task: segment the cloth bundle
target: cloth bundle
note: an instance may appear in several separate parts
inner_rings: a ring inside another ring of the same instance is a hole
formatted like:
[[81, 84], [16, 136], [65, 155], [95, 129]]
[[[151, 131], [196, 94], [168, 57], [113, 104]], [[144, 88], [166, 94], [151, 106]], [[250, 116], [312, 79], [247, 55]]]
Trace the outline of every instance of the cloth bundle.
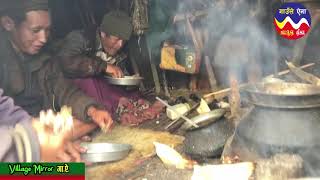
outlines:
[[119, 99], [119, 102], [118, 107], [116, 111], [117, 117], [118, 115], [118, 120], [124, 125], [129, 125], [131, 126], [138, 125], [143, 122], [149, 120], [159, 117], [164, 108], [164, 105], [157, 101], [153, 104], [152, 105], [147, 101], [143, 99], [139, 99], [136, 101], [123, 97]]

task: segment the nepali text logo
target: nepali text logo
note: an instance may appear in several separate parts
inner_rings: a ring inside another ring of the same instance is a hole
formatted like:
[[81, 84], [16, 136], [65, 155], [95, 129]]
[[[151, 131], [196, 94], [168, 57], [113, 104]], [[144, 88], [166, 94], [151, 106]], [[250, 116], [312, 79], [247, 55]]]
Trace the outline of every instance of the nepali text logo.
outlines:
[[308, 9], [305, 8], [302, 4], [298, 3], [286, 3], [280, 7], [276, 13], [274, 19], [274, 24], [277, 31], [281, 36], [287, 39], [298, 39], [302, 37], [307, 34], [307, 33], [311, 27], [311, 18]]

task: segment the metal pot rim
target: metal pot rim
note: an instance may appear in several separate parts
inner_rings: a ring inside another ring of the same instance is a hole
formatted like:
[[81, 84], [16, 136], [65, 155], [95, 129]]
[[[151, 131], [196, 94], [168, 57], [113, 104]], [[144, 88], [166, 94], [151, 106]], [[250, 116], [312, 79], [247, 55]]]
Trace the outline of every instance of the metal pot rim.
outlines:
[[[309, 84], [299, 83], [285, 83], [274, 82], [270, 83], [258, 83], [252, 84], [245, 88], [245, 91], [252, 94], [258, 94], [270, 96], [285, 96], [290, 97], [313, 96], [320, 95], [320, 87]], [[286, 89], [287, 93], [286, 93], [282, 91], [274, 90], [270, 89], [272, 88], [275, 87], [281, 89]], [[290, 89], [291, 88], [294, 93], [288, 93]], [[269, 88], [269, 92], [268, 93], [267, 88]]]

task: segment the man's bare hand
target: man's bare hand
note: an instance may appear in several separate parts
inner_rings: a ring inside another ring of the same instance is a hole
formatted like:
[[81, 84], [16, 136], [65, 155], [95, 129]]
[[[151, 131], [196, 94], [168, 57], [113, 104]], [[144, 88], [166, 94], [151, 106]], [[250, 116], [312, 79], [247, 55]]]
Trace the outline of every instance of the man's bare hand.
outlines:
[[113, 121], [110, 115], [107, 111], [103, 110], [96, 109], [95, 107], [90, 107], [88, 110], [88, 114], [92, 119], [102, 130], [106, 132], [107, 131], [112, 128]]
[[79, 144], [76, 144], [72, 142], [67, 139], [66, 133], [56, 134], [52, 131], [54, 130], [48, 128], [37, 120], [33, 120], [32, 123], [33, 127], [36, 131], [39, 140], [41, 157], [41, 161], [46, 162], [67, 162], [74, 161], [79, 162], [81, 161], [80, 157], [80, 153], [82, 153], [86, 152], [86, 149], [82, 147], [81, 148]]
[[86, 151], [86, 149], [80, 146], [80, 144], [69, 141], [68, 141], [64, 144], [64, 148], [60, 149], [59, 150], [57, 153], [57, 160], [63, 162], [80, 162], [82, 161], [80, 155], [80, 153], [85, 153]]
[[123, 76], [123, 71], [117, 66], [110, 64], [108, 64], [105, 70], [105, 72], [109, 74], [114, 78], [122, 78]]

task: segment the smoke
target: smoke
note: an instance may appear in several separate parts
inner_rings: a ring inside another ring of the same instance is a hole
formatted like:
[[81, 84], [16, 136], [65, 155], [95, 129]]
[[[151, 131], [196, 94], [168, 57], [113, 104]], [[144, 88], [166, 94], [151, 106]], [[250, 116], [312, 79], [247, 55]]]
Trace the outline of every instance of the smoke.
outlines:
[[[231, 72], [237, 76], [239, 81], [247, 81], [247, 72], [258, 66], [264, 75], [272, 74], [279, 70], [278, 66], [281, 61], [283, 56], [289, 57], [291, 47], [279, 47], [277, 41], [277, 34], [273, 29], [273, 15], [271, 5], [269, 10], [265, 8], [271, 1], [246, 1], [242, 0], [224, 1], [216, 0], [210, 7], [209, 13], [206, 21], [202, 21], [202, 25], [206, 26], [210, 32], [209, 39], [204, 54], [209, 55], [216, 72], [220, 78], [220, 83], [224, 84], [228, 84], [228, 72]], [[304, 158], [304, 167], [308, 175], [319, 175], [320, 156], [312, 146], [314, 144], [318, 144], [319, 140], [315, 134], [320, 127], [317, 118], [320, 117], [319, 113], [314, 112], [315, 108], [309, 112], [297, 109], [289, 111], [281, 110], [285, 112], [278, 112], [270, 110], [269, 114], [264, 112], [258, 116], [253, 117], [251, 124], [246, 125], [243, 131], [256, 132], [247, 138], [256, 137], [262, 141], [258, 142], [257, 148], [263, 153], [269, 155], [280, 153], [296, 153], [300, 155]], [[279, 147], [272, 147], [276, 142]], [[260, 146], [260, 143], [265, 144]]]
[[[180, 1], [176, 10], [172, 15], [179, 13], [193, 12], [197, 10], [204, 10], [208, 9], [208, 14], [206, 18], [199, 18], [192, 22], [194, 27], [204, 27], [208, 29], [209, 37], [203, 50], [204, 55], [208, 55], [212, 61], [219, 83], [227, 85], [229, 83], [228, 72], [234, 73], [237, 77], [239, 81], [247, 81], [247, 72], [254, 70], [261, 71], [263, 75], [268, 75], [279, 71], [278, 65], [283, 62], [282, 56], [285, 56], [289, 58], [292, 53], [292, 47], [278, 45], [277, 33], [273, 29], [273, 18], [274, 12], [273, 1], [263, 0], [201, 0], [196, 1], [187, 0]], [[318, 124], [319, 113], [311, 112], [306, 112], [302, 113], [295, 109], [290, 111], [278, 112], [270, 110], [251, 118], [253, 122], [243, 125], [243, 131], [249, 134], [246, 139], [254, 137], [259, 140], [255, 148], [263, 155], [268, 156], [278, 153], [297, 153], [303, 157], [305, 169], [309, 175], [320, 175], [318, 171], [320, 156], [314, 148], [310, 148], [314, 142], [316, 145], [319, 141], [314, 134], [320, 128]], [[188, 35], [185, 24], [179, 23], [175, 30], [168, 28], [162, 31], [158, 30], [158, 34], [154, 35], [149, 41], [151, 46], [158, 42], [174, 37], [175, 39], [192, 45], [191, 37], [183, 37]], [[244, 147], [252, 145], [252, 142], [241, 141]], [[291, 145], [294, 147], [302, 146], [304, 150], [287, 148]], [[289, 41], [284, 41], [290, 45]], [[160, 13], [158, 18], [162, 17]], [[274, 144], [279, 145], [273, 147]]]
[[[277, 63], [279, 55], [278, 48], [275, 42], [276, 38], [276, 34], [272, 30], [272, 18], [268, 18], [269, 14], [265, 12], [269, 10], [264, 7], [268, 7], [260, 1], [253, 1], [235, 0], [233, 1], [215, 1], [209, 12], [207, 24], [210, 34], [209, 43], [208, 43], [206, 52], [211, 56], [213, 66], [217, 69], [223, 69], [237, 75], [239, 81], [247, 81], [247, 73], [259, 67], [263, 74], [270, 74], [277, 70]], [[228, 84], [228, 79], [222, 78], [222, 84]], [[225, 70], [222, 76], [226, 76]]]

